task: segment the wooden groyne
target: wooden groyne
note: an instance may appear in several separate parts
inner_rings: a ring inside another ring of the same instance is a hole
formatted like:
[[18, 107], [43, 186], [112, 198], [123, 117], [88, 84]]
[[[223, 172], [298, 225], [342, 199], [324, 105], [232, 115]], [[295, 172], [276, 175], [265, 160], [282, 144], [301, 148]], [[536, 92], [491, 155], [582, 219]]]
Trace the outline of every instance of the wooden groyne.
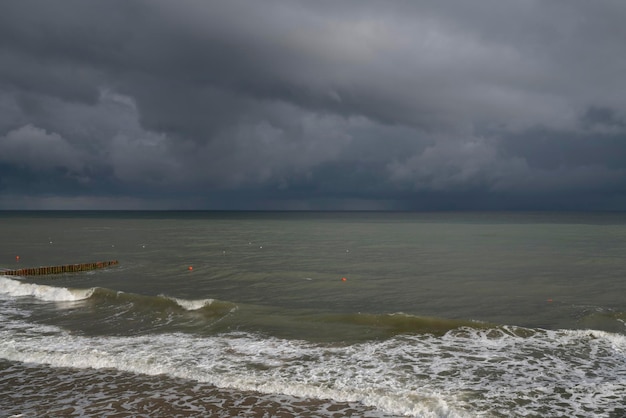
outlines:
[[11, 270], [0, 271], [0, 275], [30, 276], [35, 275], [47, 275], [67, 273], [80, 272], [104, 268], [119, 264], [117, 260], [109, 261], [89, 263], [75, 264], [55, 266], [49, 266]]

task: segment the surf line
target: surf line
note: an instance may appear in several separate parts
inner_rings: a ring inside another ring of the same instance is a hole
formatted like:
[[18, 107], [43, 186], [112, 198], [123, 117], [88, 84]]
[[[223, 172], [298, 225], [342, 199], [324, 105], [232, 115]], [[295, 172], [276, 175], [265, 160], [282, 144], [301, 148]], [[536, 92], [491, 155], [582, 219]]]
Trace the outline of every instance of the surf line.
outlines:
[[47, 275], [67, 273], [86, 271], [100, 269], [119, 264], [117, 260], [111, 261], [103, 261], [91, 263], [74, 264], [55, 266], [47, 266], [31, 268], [26, 268], [14, 270], [0, 270], [1, 275], [27, 276], [36, 275]]

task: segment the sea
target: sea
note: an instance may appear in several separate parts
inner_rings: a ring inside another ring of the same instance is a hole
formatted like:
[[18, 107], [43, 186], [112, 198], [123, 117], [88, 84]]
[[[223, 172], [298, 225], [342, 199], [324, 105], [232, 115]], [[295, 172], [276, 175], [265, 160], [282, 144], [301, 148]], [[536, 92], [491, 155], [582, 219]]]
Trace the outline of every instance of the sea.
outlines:
[[[611, 417], [626, 417], [626, 213], [524, 212], [276, 212], [129, 211], [0, 211], [0, 417]], [[6, 270], [115, 260], [120, 264], [92, 271], [26, 277], [3, 275]]]

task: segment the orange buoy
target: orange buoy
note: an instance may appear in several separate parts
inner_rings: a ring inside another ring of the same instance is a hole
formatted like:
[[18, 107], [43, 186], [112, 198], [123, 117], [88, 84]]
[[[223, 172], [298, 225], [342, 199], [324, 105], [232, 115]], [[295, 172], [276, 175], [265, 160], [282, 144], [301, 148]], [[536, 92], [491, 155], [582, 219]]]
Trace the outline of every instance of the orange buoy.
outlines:
[[345, 282], [346, 280], [347, 282], [347, 278], [346, 277], [342, 277], [342, 279], [341, 280]]
[[15, 257], [17, 262], [18, 261], [20, 260], [20, 256], [19, 255]]
[[194, 267], [190, 266], [188, 268], [189, 271], [193, 270], [193, 268]]
[[551, 298], [547, 299], [547, 302], [553, 302], [553, 300], [554, 299]]

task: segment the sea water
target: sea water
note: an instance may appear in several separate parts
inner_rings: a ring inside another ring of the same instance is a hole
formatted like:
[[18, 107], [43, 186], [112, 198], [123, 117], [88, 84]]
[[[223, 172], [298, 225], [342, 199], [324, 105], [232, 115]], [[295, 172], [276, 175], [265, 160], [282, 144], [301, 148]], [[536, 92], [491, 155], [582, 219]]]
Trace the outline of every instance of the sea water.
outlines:
[[[626, 213], [442, 213], [330, 212], [0, 212], [0, 412], [0, 416], [136, 416], [507, 417], [512, 416], [623, 417], [626, 407]], [[82, 263], [119, 260], [119, 266], [87, 272], [28, 277], [2, 276], [1, 269]]]

